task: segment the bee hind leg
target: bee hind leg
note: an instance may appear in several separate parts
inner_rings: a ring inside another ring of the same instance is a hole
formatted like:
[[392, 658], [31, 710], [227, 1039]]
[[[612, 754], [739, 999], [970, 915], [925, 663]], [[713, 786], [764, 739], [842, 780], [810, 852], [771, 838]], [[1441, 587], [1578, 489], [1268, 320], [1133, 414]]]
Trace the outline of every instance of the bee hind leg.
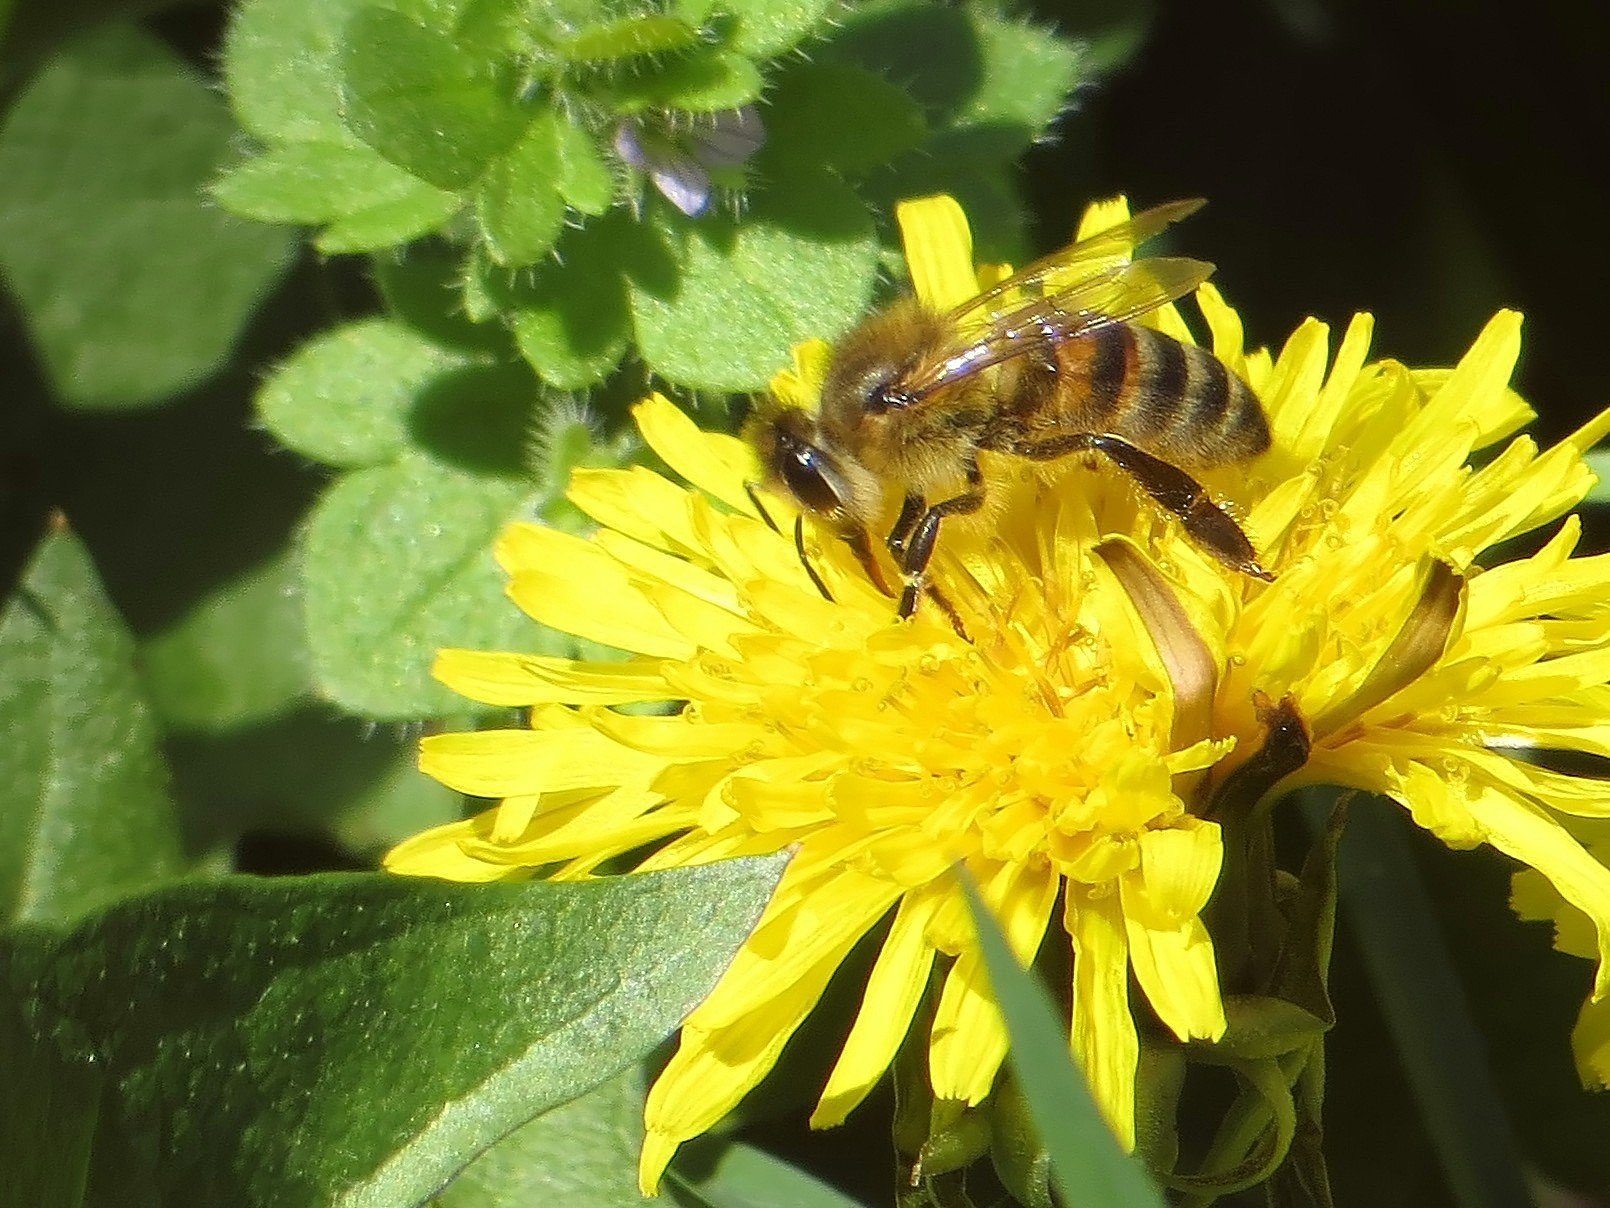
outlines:
[[1107, 434], [1076, 433], [1045, 440], [1006, 443], [1001, 451], [1034, 460], [1050, 460], [1078, 452], [1100, 452], [1139, 485], [1156, 504], [1179, 519], [1188, 537], [1201, 549], [1238, 572], [1263, 581], [1273, 581], [1275, 576], [1260, 565], [1250, 540], [1235, 519], [1212, 499], [1204, 487], [1185, 471], [1138, 448], [1123, 439]]

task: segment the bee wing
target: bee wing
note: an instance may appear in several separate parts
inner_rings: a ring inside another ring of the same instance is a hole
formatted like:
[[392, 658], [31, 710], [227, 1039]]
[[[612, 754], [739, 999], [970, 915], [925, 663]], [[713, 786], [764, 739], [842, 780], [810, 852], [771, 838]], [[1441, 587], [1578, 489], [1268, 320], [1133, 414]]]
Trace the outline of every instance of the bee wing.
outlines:
[[1133, 249], [1174, 223], [1197, 212], [1206, 202], [1202, 199], [1188, 199], [1159, 205], [1031, 263], [999, 283], [956, 307], [947, 317], [962, 326], [976, 326], [1018, 306], [1024, 299], [1042, 297], [1129, 261]]
[[1194, 290], [1213, 273], [1213, 264], [1186, 258], [1153, 258], [1122, 262], [1041, 296], [1019, 299], [990, 313], [985, 324], [953, 329], [954, 335], [902, 380], [902, 393], [913, 402], [975, 373], [1014, 358], [1053, 351], [1058, 345], [1116, 324], [1135, 319]]

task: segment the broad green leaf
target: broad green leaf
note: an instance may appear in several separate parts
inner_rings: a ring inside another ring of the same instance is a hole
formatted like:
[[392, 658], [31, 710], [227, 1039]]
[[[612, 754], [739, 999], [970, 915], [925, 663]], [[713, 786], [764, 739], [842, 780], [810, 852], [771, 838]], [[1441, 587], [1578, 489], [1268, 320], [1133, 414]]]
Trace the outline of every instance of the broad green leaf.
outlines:
[[624, 214], [614, 215], [567, 233], [560, 245], [560, 255], [508, 289], [508, 319], [521, 353], [546, 383], [562, 389], [581, 389], [603, 380], [625, 354], [630, 328], [625, 276], [628, 249], [638, 234], [635, 224]]
[[600, 77], [587, 85], [596, 98], [622, 115], [650, 109], [672, 109], [693, 114], [738, 108], [759, 98], [763, 83], [760, 71], [749, 58], [720, 48], [703, 47], [666, 59], [646, 62], [639, 70]]
[[638, 1208], [647, 1202], [637, 1189], [636, 1168], [643, 1131], [643, 1091], [641, 1074], [634, 1067], [582, 1097], [548, 1111], [509, 1135], [467, 1167], [434, 1202], [439, 1208], [524, 1208], [539, 1204], [564, 1205], [568, 1208]]
[[907, 93], [870, 71], [849, 64], [803, 63], [783, 72], [769, 98], [765, 119], [768, 136], [766, 155], [799, 168], [827, 165], [852, 174], [884, 166], [890, 159], [921, 144], [927, 132], [921, 109]]
[[214, 732], [231, 730], [275, 717], [290, 707], [309, 687], [300, 605], [296, 595], [296, 567], [284, 552], [215, 586], [185, 614], [140, 645], [144, 684], [155, 711], [169, 729]]
[[732, 50], [759, 60], [780, 55], [796, 46], [821, 25], [834, 5], [833, 0], [720, 0], [712, 6], [721, 14], [730, 18], [734, 26], [725, 44]]
[[478, 177], [492, 160], [512, 148], [531, 117], [515, 102], [515, 84], [504, 70], [456, 44], [442, 33], [387, 8], [364, 7], [355, 12], [344, 30], [341, 59], [344, 117], [349, 129], [385, 157], [425, 181], [443, 188], [460, 188]]
[[1108, 1208], [1162, 1208], [1164, 1202], [1139, 1165], [1124, 1154], [1097, 1107], [1084, 1076], [1070, 1057], [1066, 1035], [1044, 987], [1018, 963], [990, 910], [969, 878], [963, 883], [993, 990], [1010, 1038], [1008, 1062], [1051, 1159], [1053, 1181], [1065, 1204], [1098, 1204]]
[[503, 584], [490, 556], [493, 539], [506, 523], [520, 516], [537, 489], [534, 484], [464, 472], [411, 455], [395, 463], [354, 472], [334, 483], [315, 508], [303, 536], [304, 607], [315, 686], [326, 698], [361, 716], [398, 720], [439, 715], [462, 708], [464, 703], [429, 678], [429, 667], [441, 646], [526, 649], [534, 645], [535, 627], [503, 596]]
[[224, 213], [202, 192], [229, 154], [234, 123], [206, 82], [153, 39], [134, 29], [114, 27], [62, 49], [17, 100], [0, 131], [0, 272], [14, 295], [58, 397], [73, 407], [114, 408], [155, 403], [204, 380], [224, 363], [246, 323], [285, 271], [295, 248], [290, 233], [242, 221]]
[[552, 109], [538, 113], [518, 143], [507, 153], [494, 162], [476, 186], [476, 211], [493, 261], [505, 267], [521, 267], [535, 263], [550, 252], [563, 226], [566, 208], [559, 184], [563, 170], [560, 155], [561, 128], [569, 126], [564, 117]]
[[[358, 143], [296, 143], [277, 146], [226, 171], [212, 187], [213, 195], [230, 211], [262, 221], [317, 225], [334, 224], [349, 233], [337, 240], [347, 245], [325, 251], [368, 250], [354, 245], [351, 232], [363, 226], [385, 237], [368, 246], [379, 247], [399, 243], [441, 225], [459, 206], [459, 196], [425, 183]], [[378, 215], [390, 215], [390, 224], [377, 221]]]
[[654, 221], [679, 269], [674, 283], [634, 275], [631, 302], [637, 340], [645, 360], [654, 371], [682, 386], [727, 391], [757, 390], [789, 362], [791, 346], [808, 338], [834, 339], [848, 329], [863, 312], [871, 296], [877, 265], [877, 246], [870, 215], [849, 187], [833, 177], [823, 176], [795, 180], [759, 196], [741, 224], [723, 216], [691, 221], [656, 205]]
[[246, 0], [235, 8], [224, 46], [223, 69], [230, 102], [243, 128], [266, 142], [349, 142], [353, 139], [341, 119], [340, 45], [342, 32], [352, 14], [370, 0]]
[[651, 13], [617, 18], [587, 27], [557, 42], [556, 47], [561, 56], [574, 63], [611, 63], [636, 56], [662, 54], [684, 50], [699, 44], [700, 32], [686, 22], [669, 15]]
[[[1409, 822], [1396, 802], [1379, 799], [1359, 801], [1350, 811], [1348, 829], [1337, 856], [1340, 902], [1404, 1071], [1456, 1203], [1466, 1207], [1522, 1203], [1528, 1200], [1525, 1167], [1493, 1077], [1485, 1042], [1471, 1017], [1469, 1003], [1436, 922], [1436, 908], [1405, 837]], [[1317, 835], [1326, 826], [1332, 795], [1311, 792], [1302, 804], [1310, 830]]]
[[410, 445], [411, 417], [426, 393], [456, 371], [463, 371], [471, 362], [465, 354], [446, 349], [408, 326], [376, 316], [326, 330], [302, 346], [266, 380], [256, 399], [258, 416], [280, 443], [310, 458], [333, 466], [364, 466], [395, 459]]
[[720, 1138], [704, 1137], [691, 1142], [680, 1151], [665, 1179], [670, 1198], [686, 1208], [858, 1208], [858, 1202], [835, 1188], [760, 1148]]
[[[106, 1080], [85, 1199], [90, 1202], [392, 1205], [424, 1202], [485, 1148], [539, 1113], [580, 1096], [648, 1053], [707, 992], [756, 921], [783, 864], [773, 858], [575, 884], [511, 883], [470, 886], [375, 875], [230, 880], [157, 892], [104, 911], [46, 949], [13, 941], [0, 948], [0, 976], [34, 1035], [54, 1037], [63, 1069], [97, 1065]], [[41, 1112], [53, 1080], [11, 1088], [8, 1112], [24, 1117]], [[31, 1156], [44, 1165], [59, 1158], [48, 1146]]]
[[104, 593], [85, 550], [71, 533], [59, 527], [42, 541], [0, 617], [0, 728], [6, 736], [0, 750], [0, 910], [8, 920], [59, 921], [177, 874], [185, 867], [167, 773], [157, 748], [159, 735], [134, 670], [134, 643]]

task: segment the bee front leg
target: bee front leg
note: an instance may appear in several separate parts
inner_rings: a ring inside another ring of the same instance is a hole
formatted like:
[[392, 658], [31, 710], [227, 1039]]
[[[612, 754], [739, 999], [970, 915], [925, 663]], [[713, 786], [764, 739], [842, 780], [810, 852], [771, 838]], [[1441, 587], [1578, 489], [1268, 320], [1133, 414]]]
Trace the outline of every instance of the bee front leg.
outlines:
[[904, 499], [901, 510], [886, 540], [886, 545], [897, 565], [903, 566], [907, 547], [916, 528], [927, 508], [926, 499], [919, 493], [908, 493]]
[[966, 474], [968, 490], [962, 494], [935, 504], [927, 508], [911, 528], [900, 556], [905, 587], [900, 600], [899, 614], [903, 619], [913, 616], [923, 590], [926, 571], [934, 551], [940, 522], [945, 516], [969, 514], [978, 511], [982, 506], [985, 498], [982, 474], [975, 460], [968, 465]]

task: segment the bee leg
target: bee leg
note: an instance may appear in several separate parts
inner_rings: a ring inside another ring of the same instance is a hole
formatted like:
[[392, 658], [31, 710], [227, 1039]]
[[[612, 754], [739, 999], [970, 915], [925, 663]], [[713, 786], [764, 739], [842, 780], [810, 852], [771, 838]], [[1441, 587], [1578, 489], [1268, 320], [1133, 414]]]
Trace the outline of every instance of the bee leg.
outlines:
[[961, 495], [937, 503], [927, 508], [913, 527], [904, 547], [901, 565], [905, 583], [900, 602], [899, 615], [904, 619], [914, 614], [918, 600], [923, 591], [925, 573], [934, 551], [940, 522], [946, 515], [962, 515], [978, 511], [984, 502], [983, 476], [975, 460], [967, 468], [968, 490]]
[[872, 583], [883, 595], [892, 597], [894, 593], [887, 580], [877, 560], [869, 534], [865, 528], [858, 525], [841, 535], [843, 539], [850, 548]]
[[1123, 439], [1107, 434], [1079, 433], [1042, 441], [1007, 443], [1003, 450], [1033, 460], [1048, 460], [1083, 451], [1100, 452], [1132, 478], [1156, 504], [1179, 519], [1188, 537], [1200, 548], [1237, 572], [1268, 582], [1276, 577], [1261, 566], [1249, 539], [1234, 518], [1212, 499], [1204, 487], [1187, 473], [1168, 462], [1146, 453]]
[[916, 527], [926, 510], [925, 497], [918, 493], [910, 493], [905, 496], [901, 510], [886, 540], [886, 544], [897, 565], [903, 565], [906, 549]]

